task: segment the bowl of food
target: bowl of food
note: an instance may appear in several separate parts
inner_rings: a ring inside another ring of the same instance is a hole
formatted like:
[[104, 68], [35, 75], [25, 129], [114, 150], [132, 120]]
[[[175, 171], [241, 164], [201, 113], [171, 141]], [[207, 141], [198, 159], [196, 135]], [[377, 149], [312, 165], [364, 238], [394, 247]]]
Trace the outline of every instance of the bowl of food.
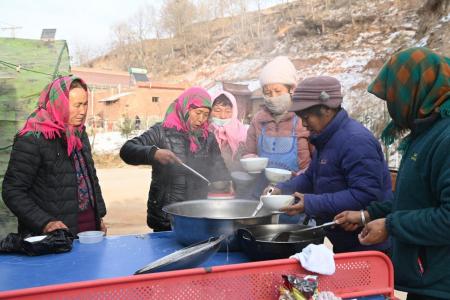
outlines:
[[246, 158], [240, 159], [241, 164], [244, 169], [245, 170], [249, 173], [259, 173], [267, 167], [268, 163], [268, 158], [264, 157], [253, 157], [249, 158]]
[[90, 244], [97, 243], [102, 241], [104, 237], [104, 232], [102, 231], [85, 231], [77, 234], [79, 238], [79, 242], [85, 244]]
[[220, 191], [229, 190], [230, 186], [230, 181], [215, 181], [211, 183], [210, 189], [213, 191]]
[[294, 196], [290, 195], [262, 195], [260, 198], [263, 204], [264, 209], [267, 210], [272, 211], [276, 211], [283, 207], [290, 205], [294, 203]]
[[275, 168], [265, 168], [265, 175], [268, 180], [272, 183], [278, 183], [286, 181], [290, 179], [292, 175], [291, 171], [283, 169]]

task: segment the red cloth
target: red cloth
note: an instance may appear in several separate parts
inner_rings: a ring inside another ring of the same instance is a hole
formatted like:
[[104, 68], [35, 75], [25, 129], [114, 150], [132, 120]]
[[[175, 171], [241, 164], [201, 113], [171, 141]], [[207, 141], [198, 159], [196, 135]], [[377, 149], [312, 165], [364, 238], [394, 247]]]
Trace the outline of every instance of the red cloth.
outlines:
[[74, 149], [81, 150], [83, 146], [81, 138], [84, 128], [84, 124], [77, 126], [73, 126], [68, 124], [70, 114], [69, 101], [69, 92], [71, 83], [76, 80], [80, 81], [84, 85], [84, 81], [77, 77], [73, 76], [64, 76], [57, 79], [48, 85], [41, 93], [39, 99], [38, 107], [28, 118], [22, 130], [20, 130], [19, 135], [32, 134], [43, 134], [45, 139], [53, 139], [57, 137], [65, 136], [68, 145], [67, 150], [69, 157]]
[[78, 232], [97, 230], [96, 226], [95, 215], [94, 210], [91, 205], [88, 205], [88, 208], [78, 214]]

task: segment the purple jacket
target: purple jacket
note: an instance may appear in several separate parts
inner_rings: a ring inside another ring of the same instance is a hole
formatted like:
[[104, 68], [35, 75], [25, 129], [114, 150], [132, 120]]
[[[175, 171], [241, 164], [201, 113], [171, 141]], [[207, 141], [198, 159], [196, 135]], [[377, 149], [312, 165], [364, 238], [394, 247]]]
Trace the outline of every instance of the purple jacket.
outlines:
[[[287, 195], [297, 191], [305, 194], [305, 212], [320, 222], [329, 222], [339, 213], [346, 210], [362, 210], [373, 201], [392, 200], [392, 192], [390, 175], [379, 143], [372, 133], [359, 123], [349, 117], [346, 111], [342, 109], [320, 134], [310, 135], [310, 141], [316, 148], [310, 165], [306, 172], [288, 181], [277, 186]], [[342, 252], [375, 249], [383, 250], [389, 247], [388, 242], [368, 247], [360, 245], [357, 236], [360, 230], [353, 232], [346, 232], [337, 226], [333, 229], [328, 229], [327, 236], [334, 245], [334, 253]]]

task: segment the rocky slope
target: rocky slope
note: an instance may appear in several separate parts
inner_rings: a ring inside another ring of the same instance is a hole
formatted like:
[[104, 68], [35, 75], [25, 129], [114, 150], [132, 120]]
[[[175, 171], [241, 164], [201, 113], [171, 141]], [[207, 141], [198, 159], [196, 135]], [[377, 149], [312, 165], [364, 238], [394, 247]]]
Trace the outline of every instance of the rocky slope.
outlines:
[[[252, 90], [258, 88], [257, 76], [262, 66], [272, 58], [278, 55], [287, 55], [292, 59], [298, 70], [299, 79], [317, 75], [331, 75], [341, 80], [345, 96], [344, 105], [351, 115], [363, 123], [378, 136], [387, 121], [387, 113], [382, 102], [365, 92], [367, 87], [389, 55], [401, 49], [413, 46], [426, 46], [444, 55], [450, 56], [450, 11], [447, 1], [431, 0], [425, 2], [416, 0], [376, 0], [372, 1], [324, 0], [296, 1], [270, 8], [259, 13], [255, 12], [247, 14], [246, 19], [248, 25], [245, 30], [228, 19], [217, 19], [206, 24], [196, 24], [198, 32], [193, 29], [192, 43], [188, 45], [188, 56], [184, 55], [179, 39], [153, 41], [148, 41], [149, 49], [161, 49], [162, 45], [171, 43], [170, 51], [155, 58], [155, 51], [149, 51], [146, 67], [151, 71], [152, 79], [183, 82], [210, 87], [217, 81], [248, 82]], [[121, 53], [117, 48], [106, 56], [90, 63], [95, 67], [117, 68]], [[391, 164], [397, 165], [395, 157]], [[208, 36], [205, 43], [203, 34]]]

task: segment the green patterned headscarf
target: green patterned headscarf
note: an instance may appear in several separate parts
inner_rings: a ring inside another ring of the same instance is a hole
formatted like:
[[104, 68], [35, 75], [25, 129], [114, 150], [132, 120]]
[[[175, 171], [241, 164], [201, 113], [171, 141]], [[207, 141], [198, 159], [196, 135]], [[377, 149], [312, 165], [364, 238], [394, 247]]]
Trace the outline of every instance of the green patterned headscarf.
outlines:
[[174, 128], [179, 131], [187, 133], [190, 141], [190, 151], [194, 153], [198, 151], [200, 147], [199, 137], [207, 138], [209, 133], [208, 130], [209, 125], [208, 121], [201, 125], [199, 129], [195, 130], [192, 128], [188, 121], [189, 117], [189, 110], [204, 107], [210, 110], [212, 106], [211, 101], [211, 97], [207, 91], [200, 87], [191, 87], [183, 92], [168, 108], [163, 123], [163, 127], [168, 128]]
[[368, 87], [368, 92], [373, 94], [379, 98], [387, 101], [387, 107], [392, 120], [386, 127], [383, 132], [381, 138], [386, 145], [391, 145], [401, 132], [408, 129], [414, 131], [415, 127], [420, 121], [430, 117], [434, 113], [440, 113], [442, 117], [450, 117], [450, 73], [449, 58], [437, 54], [429, 49], [420, 47], [416, 47], [399, 52], [393, 55], [384, 65], [376, 78]]
[[69, 95], [71, 86], [74, 81], [79, 81], [87, 93], [87, 85], [83, 80], [75, 76], [71, 75], [69, 76], [59, 77], [45, 87], [41, 93], [39, 99], [38, 106], [28, 118], [23, 128], [18, 135], [32, 134], [38, 136], [42, 135], [46, 139], [52, 139], [64, 137], [67, 142], [67, 152], [70, 157], [74, 149], [81, 150], [83, 146], [81, 139], [82, 134], [84, 130], [84, 119], [82, 125], [78, 126], [73, 126], [69, 124], [70, 108], [70, 99]]

